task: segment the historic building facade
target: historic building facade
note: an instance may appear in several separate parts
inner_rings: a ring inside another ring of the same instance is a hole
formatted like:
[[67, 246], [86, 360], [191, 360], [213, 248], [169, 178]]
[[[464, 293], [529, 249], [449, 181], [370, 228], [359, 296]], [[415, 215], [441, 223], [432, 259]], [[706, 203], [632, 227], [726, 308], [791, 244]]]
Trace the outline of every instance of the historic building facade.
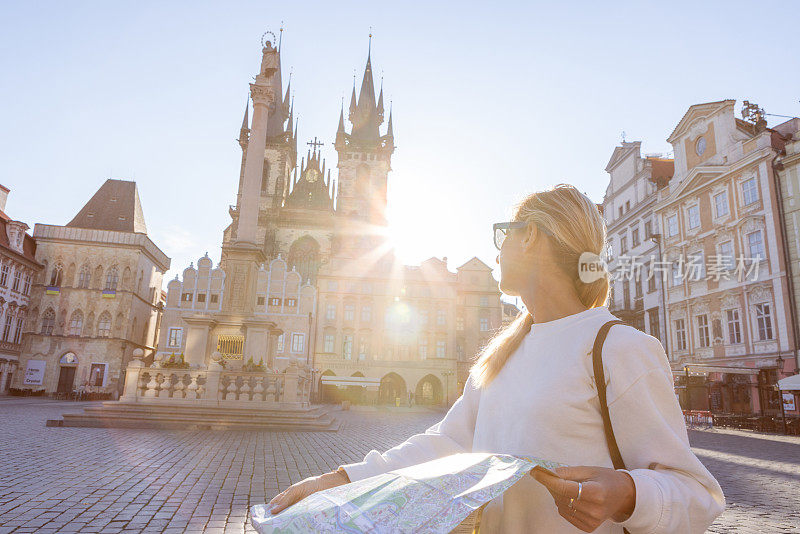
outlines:
[[410, 392], [422, 403], [449, 403], [460, 395], [472, 357], [501, 323], [500, 295], [489, 267], [474, 258], [452, 272], [445, 261], [433, 257], [418, 266], [399, 265], [389, 242], [386, 215], [388, 176], [395, 147], [391, 111], [382, 133], [385, 113], [382, 87], [377, 97], [369, 54], [359, 93], [354, 85], [346, 119], [342, 108], [334, 141], [338, 157], [336, 181], [318, 149], [322, 144], [315, 137], [298, 166], [297, 131], [290, 88], [282, 86], [280, 49], [267, 42], [263, 45], [261, 69], [250, 87], [250, 97], [239, 135], [242, 159], [236, 204], [229, 207], [231, 223], [224, 231], [220, 264], [215, 269], [207, 255], [169, 284], [166, 311], [158, 352], [160, 359], [179, 353], [188, 364], [206, 365], [214, 358], [234, 367], [260, 363], [279, 371], [289, 365], [308, 366], [315, 372], [313, 394], [318, 400], [367, 402], [407, 400]]
[[125, 368], [135, 349], [140, 348], [152, 359], [163, 306], [161, 289], [163, 276], [171, 261], [148, 237], [137, 188], [135, 182], [111, 179], [106, 181], [75, 217], [65, 226], [35, 224], [36, 260], [44, 266], [32, 286], [31, 309], [20, 362], [22, 372], [15, 374], [14, 387], [67, 394], [77, 388], [110, 394], [121, 393]]
[[14, 379], [19, 373], [19, 363], [26, 320], [30, 312], [29, 303], [33, 281], [42, 269], [42, 265], [36, 260], [36, 242], [27, 232], [29, 226], [23, 222], [11, 219], [5, 212], [9, 189], [0, 184], [0, 395], [7, 394]]
[[602, 209], [607, 225], [609, 249], [609, 267], [616, 275], [612, 284], [609, 308], [613, 313], [633, 326], [659, 339], [666, 345], [666, 339], [663, 335], [666, 318], [664, 314], [664, 277], [660, 276], [662, 263], [658, 244], [660, 237], [658, 220], [654, 216], [653, 207], [657, 199], [657, 185], [667, 183], [674, 173], [674, 162], [670, 159], [655, 155], [641, 156], [641, 141], [623, 143], [615, 149], [605, 169], [610, 178], [603, 202]]
[[[667, 140], [674, 146], [675, 176], [660, 191], [654, 210], [662, 232], [662, 255], [670, 263], [666, 296], [670, 335], [670, 354], [675, 370], [685, 369], [681, 388], [685, 406], [725, 411], [779, 412], [778, 396], [772, 387], [777, 380], [778, 367], [796, 367], [796, 341], [789, 295], [788, 270], [774, 160], [783, 147], [782, 136], [766, 125], [763, 115], [744, 102], [743, 120], [735, 117], [733, 99], [691, 106]], [[691, 363], [712, 367], [693, 377]]]

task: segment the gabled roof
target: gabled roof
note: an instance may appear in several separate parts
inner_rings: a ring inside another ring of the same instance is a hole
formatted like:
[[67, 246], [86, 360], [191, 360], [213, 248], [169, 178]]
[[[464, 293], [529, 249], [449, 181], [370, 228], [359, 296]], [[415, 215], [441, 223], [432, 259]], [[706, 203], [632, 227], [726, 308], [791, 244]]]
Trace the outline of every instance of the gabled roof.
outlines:
[[459, 271], [469, 266], [475, 268], [482, 270], [493, 271], [490, 267], [477, 257], [472, 257], [472, 258], [460, 266], [456, 268], [456, 271]]
[[627, 158], [628, 154], [633, 150], [639, 151], [641, 146], [641, 141], [629, 142], [622, 141], [622, 146], [615, 147], [611, 157], [606, 166], [605, 171], [610, 173], [620, 162]]
[[146, 234], [147, 230], [137, 187], [135, 182], [115, 179], [108, 179], [70, 222], [66, 226], [71, 227]]
[[736, 101], [732, 99], [723, 100], [691, 105], [667, 139], [668, 142], [672, 143], [674, 139], [680, 134], [697, 118], [707, 116], [728, 105], [734, 105]]
[[[0, 209], [0, 247], [13, 254], [20, 254], [11, 247], [8, 237], [6, 226], [12, 219], [4, 212]], [[27, 233], [24, 234], [22, 256], [28, 260], [38, 265], [40, 263], [35, 259], [36, 247], [37, 245], [35, 239]]]

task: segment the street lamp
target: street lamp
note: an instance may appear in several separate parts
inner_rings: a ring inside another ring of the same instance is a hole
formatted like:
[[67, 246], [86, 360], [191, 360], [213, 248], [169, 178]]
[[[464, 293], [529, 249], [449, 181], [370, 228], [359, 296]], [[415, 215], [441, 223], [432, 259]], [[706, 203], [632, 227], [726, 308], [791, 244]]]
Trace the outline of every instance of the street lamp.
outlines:
[[441, 372], [442, 376], [445, 378], [446, 388], [445, 404], [446, 406], [449, 402], [449, 376], [453, 375], [453, 371], [451, 370], [445, 370]]

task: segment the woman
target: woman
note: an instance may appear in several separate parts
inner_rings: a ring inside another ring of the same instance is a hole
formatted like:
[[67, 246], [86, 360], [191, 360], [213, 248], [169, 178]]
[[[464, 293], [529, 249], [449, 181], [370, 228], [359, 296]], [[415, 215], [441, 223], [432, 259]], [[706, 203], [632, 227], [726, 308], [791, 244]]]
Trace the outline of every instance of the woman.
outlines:
[[480, 532], [566, 533], [579, 531], [611, 533], [702, 533], [724, 509], [725, 502], [721, 487], [690, 450], [685, 423], [673, 389], [672, 374], [664, 349], [656, 338], [623, 324], [610, 327], [602, 352], [611, 422], [626, 469], [614, 470], [605, 436], [597, 390], [593, 382], [592, 348], [599, 326], [615, 318], [606, 307], [609, 291], [609, 275], [603, 266], [592, 280], [578, 274], [582, 254], [601, 255], [606, 241], [605, 224], [595, 204], [572, 186], [564, 184], [528, 196], [519, 204], [511, 221], [495, 236], [501, 273], [500, 290], [507, 295], [520, 296], [527, 310], [488, 344], [472, 368], [462, 395], [439, 423], [386, 452], [370, 451], [362, 462], [341, 466], [338, 471], [302, 480], [271, 500], [273, 514], [316, 491], [459, 452], [493, 452], [545, 458], [572, 466], [555, 470], [560, 479], [535, 472], [489, 503], [482, 512]]

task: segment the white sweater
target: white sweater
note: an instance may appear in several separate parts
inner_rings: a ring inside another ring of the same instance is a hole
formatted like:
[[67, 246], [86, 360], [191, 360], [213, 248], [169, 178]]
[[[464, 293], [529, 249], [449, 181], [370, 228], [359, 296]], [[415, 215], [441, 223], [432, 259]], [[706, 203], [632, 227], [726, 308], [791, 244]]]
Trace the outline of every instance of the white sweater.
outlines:
[[[486, 388], [478, 389], [471, 374], [460, 397], [449, 410], [443, 420], [384, 453], [372, 449], [362, 462], [342, 466], [353, 481], [459, 452], [487, 452], [539, 457], [570, 465], [614, 467], [607, 448], [593, 376], [591, 348], [601, 324], [617, 318], [605, 307], [597, 307], [547, 322], [536, 323], [495, 379]], [[617, 534], [626, 528], [632, 533], [702, 533], [725, 508], [725, 499], [718, 483], [691, 451], [683, 416], [673, 389], [672, 373], [663, 348], [658, 339], [626, 325], [614, 325], [609, 331], [602, 351], [611, 421], [622, 457], [636, 487], [636, 505], [630, 518], [620, 524], [608, 520], [594, 532]], [[481, 532], [570, 533], [582, 532], [560, 516], [549, 492], [531, 476], [527, 476], [502, 495], [490, 502], [484, 511]]]

